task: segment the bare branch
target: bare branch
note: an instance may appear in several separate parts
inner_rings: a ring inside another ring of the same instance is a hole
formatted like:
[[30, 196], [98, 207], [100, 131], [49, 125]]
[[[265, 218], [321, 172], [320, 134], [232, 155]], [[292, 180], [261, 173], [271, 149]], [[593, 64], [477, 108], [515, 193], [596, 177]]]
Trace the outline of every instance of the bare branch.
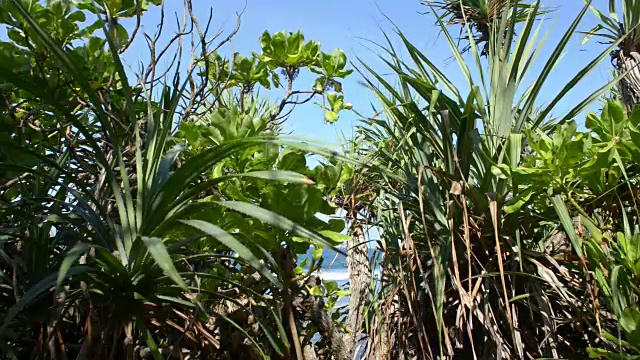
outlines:
[[136, 0], [136, 24], [133, 30], [128, 42], [119, 50], [119, 54], [121, 54], [125, 52], [130, 46], [134, 41], [140, 28], [141, 22], [142, 9], [142, 5], [140, 0]]

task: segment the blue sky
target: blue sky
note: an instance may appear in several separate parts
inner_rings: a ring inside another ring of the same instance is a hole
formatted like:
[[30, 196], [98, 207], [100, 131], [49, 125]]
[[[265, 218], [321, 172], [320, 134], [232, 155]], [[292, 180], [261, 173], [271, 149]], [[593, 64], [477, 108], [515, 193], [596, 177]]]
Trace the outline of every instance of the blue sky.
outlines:
[[[233, 51], [248, 55], [253, 51], [259, 51], [259, 37], [265, 29], [274, 32], [284, 30], [294, 31], [302, 30], [306, 38], [321, 41], [323, 51], [329, 52], [336, 48], [344, 50], [350, 60], [355, 61], [359, 58], [371, 65], [374, 69], [384, 72], [383, 65], [367, 40], [384, 43], [383, 30], [392, 35], [393, 26], [385, 16], [394, 21], [414, 44], [436, 63], [442, 65], [442, 69], [455, 83], [465, 84], [456, 64], [449, 61], [451, 53], [445, 40], [440, 36], [432, 15], [420, 14], [428, 9], [417, 0], [376, 1], [372, 0], [341, 0], [307, 1], [277, 0], [215, 1], [193, 0], [195, 12], [202, 23], [208, 17], [209, 9], [213, 8], [213, 29], [230, 31], [235, 25], [235, 13], [244, 9], [241, 29], [232, 42]], [[337, 125], [324, 124], [322, 110], [313, 104], [297, 107], [285, 128], [296, 136], [313, 139], [336, 145], [338, 141], [336, 134], [341, 133], [350, 136], [358, 118], [354, 113], [343, 113]], [[545, 94], [554, 94], [583, 66], [605, 49], [604, 45], [600, 45], [593, 41], [586, 45], [581, 45], [581, 38], [575, 38], [553, 74]], [[544, 2], [557, 8], [545, 23], [544, 29], [550, 31], [545, 50], [537, 64], [541, 65], [584, 4], [582, 0], [565, 0], [561, 2], [548, 0]], [[567, 98], [560, 110], [566, 110], [611, 78], [609, 61], [605, 60], [601, 66], [589, 76], [587, 80]], [[359, 84], [360, 76], [355, 72], [344, 84], [345, 97], [357, 110], [366, 115], [373, 114], [370, 104], [374, 100], [368, 90]], [[137, 46], [126, 54], [126, 59], [132, 65], [144, 57], [146, 50], [143, 46]], [[157, 22], [157, 12], [152, 11], [145, 16], [144, 27], [152, 33]], [[589, 12], [578, 29], [588, 31], [598, 20]], [[296, 82], [297, 89], [311, 87], [313, 77], [301, 75]], [[167, 13], [182, 11], [182, 2], [178, 0], [168, 0]], [[606, 8], [606, 0], [595, 0], [594, 4], [600, 8]], [[268, 95], [275, 101], [281, 92], [273, 92]], [[580, 124], [584, 121], [583, 117], [576, 119]], [[396, 45], [400, 45], [396, 38], [392, 38]]]

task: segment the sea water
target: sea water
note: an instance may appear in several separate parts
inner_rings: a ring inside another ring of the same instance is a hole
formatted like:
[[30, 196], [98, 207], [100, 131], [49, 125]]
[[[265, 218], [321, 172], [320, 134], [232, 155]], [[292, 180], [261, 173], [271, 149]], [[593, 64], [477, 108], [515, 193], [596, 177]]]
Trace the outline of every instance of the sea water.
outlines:
[[[320, 272], [316, 274], [324, 281], [336, 281], [340, 287], [348, 284], [349, 275], [346, 256], [331, 249], [323, 249], [323, 263]], [[371, 263], [374, 258], [376, 250], [373, 248], [368, 248], [368, 256]], [[306, 255], [299, 256], [298, 263], [302, 262], [305, 257], [311, 257], [311, 253], [314, 249], [312, 247]], [[379, 271], [376, 269], [373, 275], [378, 275]], [[341, 250], [346, 253], [346, 249], [339, 249]]]

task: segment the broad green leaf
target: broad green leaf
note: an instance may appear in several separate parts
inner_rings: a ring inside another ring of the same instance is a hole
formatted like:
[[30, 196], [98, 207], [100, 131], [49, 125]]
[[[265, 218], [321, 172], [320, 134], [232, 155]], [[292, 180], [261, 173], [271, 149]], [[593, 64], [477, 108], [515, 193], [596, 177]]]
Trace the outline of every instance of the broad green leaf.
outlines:
[[312, 259], [315, 261], [319, 261], [322, 257], [323, 253], [323, 249], [321, 248], [319, 248], [312, 251]]
[[311, 288], [309, 288], [309, 294], [312, 296], [317, 296], [321, 297], [325, 295], [325, 291], [319, 286], [315, 286]]
[[351, 239], [351, 236], [345, 234], [341, 234], [337, 232], [329, 230], [322, 230], [318, 232], [324, 236], [332, 240], [336, 245], [342, 243]]

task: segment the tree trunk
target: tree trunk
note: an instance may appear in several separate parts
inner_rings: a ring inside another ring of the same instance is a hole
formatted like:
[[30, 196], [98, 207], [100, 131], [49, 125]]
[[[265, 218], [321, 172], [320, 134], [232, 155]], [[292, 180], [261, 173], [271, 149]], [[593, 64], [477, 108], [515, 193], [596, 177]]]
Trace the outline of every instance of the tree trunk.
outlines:
[[620, 81], [620, 88], [623, 101], [629, 114], [630, 114], [634, 106], [640, 103], [640, 54], [633, 51], [626, 55], [622, 50], [618, 57], [617, 69], [619, 74], [622, 75], [628, 72], [627, 76]]
[[308, 344], [304, 346], [303, 351], [304, 360], [318, 360], [318, 358], [316, 353], [313, 347], [309, 344]]
[[351, 293], [349, 307], [349, 311], [346, 325], [348, 332], [345, 336], [344, 341], [345, 347], [353, 351], [358, 335], [363, 332], [364, 315], [364, 311], [370, 290], [371, 282], [371, 270], [370, 261], [368, 255], [368, 249], [365, 236], [361, 225], [355, 224], [350, 245], [347, 251], [347, 262], [349, 274], [350, 288]]
[[350, 349], [346, 347], [342, 337], [338, 328], [334, 323], [331, 317], [326, 312], [324, 309], [324, 302], [321, 297], [309, 296], [304, 302], [303, 309], [318, 330], [322, 337], [326, 339], [329, 344], [329, 348], [334, 360], [350, 360]]

